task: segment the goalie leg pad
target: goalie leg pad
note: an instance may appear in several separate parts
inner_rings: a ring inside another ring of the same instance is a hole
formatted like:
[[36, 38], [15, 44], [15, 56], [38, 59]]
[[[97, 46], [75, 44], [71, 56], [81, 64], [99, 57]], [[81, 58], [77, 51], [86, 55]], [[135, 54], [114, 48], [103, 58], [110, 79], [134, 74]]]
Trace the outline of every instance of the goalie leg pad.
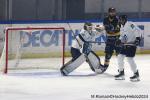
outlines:
[[85, 61], [85, 57], [84, 54], [80, 55], [76, 60], [72, 61], [72, 60], [67, 63], [63, 66], [60, 68], [62, 69], [60, 69], [63, 74], [63, 75], [67, 75], [73, 71], [77, 68]]
[[75, 48], [71, 47], [71, 52], [72, 60], [75, 60], [76, 59], [81, 55], [80, 50]]
[[92, 50], [87, 57], [86, 55], [86, 58], [90, 67], [92, 70], [93, 71], [99, 74], [103, 72], [103, 70], [104, 70], [102, 65], [101, 64], [100, 59]]

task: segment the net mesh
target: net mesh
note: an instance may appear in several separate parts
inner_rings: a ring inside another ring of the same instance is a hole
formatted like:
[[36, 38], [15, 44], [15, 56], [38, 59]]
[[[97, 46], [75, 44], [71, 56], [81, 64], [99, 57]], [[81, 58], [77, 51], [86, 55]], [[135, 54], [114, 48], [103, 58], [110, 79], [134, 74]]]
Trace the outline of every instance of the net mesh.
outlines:
[[35, 27], [37, 28], [8, 28], [6, 31], [5, 44], [1, 58], [0, 62], [3, 69], [6, 74], [8, 70], [29, 69], [58, 69], [63, 65], [64, 61], [64, 40], [65, 40], [64, 28], [39, 28]]

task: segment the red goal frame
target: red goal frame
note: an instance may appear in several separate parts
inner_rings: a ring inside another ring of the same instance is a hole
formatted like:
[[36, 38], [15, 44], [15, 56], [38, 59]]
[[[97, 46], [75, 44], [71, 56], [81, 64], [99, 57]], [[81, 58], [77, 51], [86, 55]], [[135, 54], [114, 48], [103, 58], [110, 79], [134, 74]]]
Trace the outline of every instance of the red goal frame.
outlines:
[[8, 37], [9, 31], [16, 30], [37, 30], [35, 29], [42, 30], [51, 30], [49, 29], [58, 30], [63, 30], [63, 32], [62, 39], [63, 37], [62, 42], [63, 43], [62, 46], [63, 44], [62, 49], [62, 65], [64, 65], [65, 61], [65, 56], [64, 58], [65, 54], [65, 39], [66, 41], [65, 36], [65, 28], [63, 27], [20, 27], [22, 28], [14, 27], [8, 27], [7, 29], [6, 27], [5, 34], [6, 50], [6, 56], [5, 61], [6, 59], [5, 63], [4, 74], [7, 74], [8, 72]]

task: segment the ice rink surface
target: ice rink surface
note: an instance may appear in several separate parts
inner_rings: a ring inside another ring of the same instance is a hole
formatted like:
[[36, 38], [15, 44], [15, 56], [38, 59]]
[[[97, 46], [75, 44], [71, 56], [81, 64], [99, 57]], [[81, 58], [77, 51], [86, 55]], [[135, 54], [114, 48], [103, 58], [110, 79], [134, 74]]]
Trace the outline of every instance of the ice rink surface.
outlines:
[[[31, 71], [26, 70], [22, 73], [18, 72], [14, 73], [9, 73], [6, 75], [0, 74], [0, 100], [150, 100], [150, 55], [137, 55], [135, 58], [139, 71], [141, 78], [140, 76], [141, 81], [139, 82], [130, 82], [129, 77], [133, 75], [132, 74], [129, 66], [126, 62], [126, 59], [125, 62], [125, 73], [126, 75], [125, 80], [115, 80], [113, 76], [118, 73], [117, 72], [117, 63], [115, 55], [111, 60], [111, 62], [110, 66], [107, 71], [103, 74], [101, 74], [97, 75], [90, 70], [88, 65], [85, 63], [67, 77], [61, 76], [61, 75], [58, 70], [37, 70], [33, 72], [33, 70]], [[140, 98], [134, 98], [131, 96], [136, 96]], [[103, 64], [104, 57], [101, 57]], [[144, 98], [142, 98], [143, 96], [144, 94]], [[117, 97], [112, 97], [115, 96]]]

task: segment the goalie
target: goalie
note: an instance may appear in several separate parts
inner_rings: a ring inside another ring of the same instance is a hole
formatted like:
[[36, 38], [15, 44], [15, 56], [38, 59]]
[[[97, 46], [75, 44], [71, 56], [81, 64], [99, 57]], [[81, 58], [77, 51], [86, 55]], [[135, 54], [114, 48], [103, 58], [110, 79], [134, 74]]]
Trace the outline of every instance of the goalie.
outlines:
[[72, 59], [67, 63], [65, 65], [61, 67], [60, 72], [61, 70], [62, 75], [66, 76], [77, 68], [85, 61], [88, 63], [92, 71], [96, 72], [97, 73], [101, 73], [103, 69], [103, 66], [101, 65], [100, 58], [91, 50], [93, 41], [94, 41], [96, 37], [100, 35], [101, 31], [105, 30], [104, 29], [104, 27], [100, 26], [95, 29], [97, 30], [93, 30], [93, 26], [92, 23], [88, 22], [87, 22], [84, 24], [84, 28], [80, 31], [79, 35], [75, 37], [75, 39], [72, 44], [71, 51], [71, 53]]

